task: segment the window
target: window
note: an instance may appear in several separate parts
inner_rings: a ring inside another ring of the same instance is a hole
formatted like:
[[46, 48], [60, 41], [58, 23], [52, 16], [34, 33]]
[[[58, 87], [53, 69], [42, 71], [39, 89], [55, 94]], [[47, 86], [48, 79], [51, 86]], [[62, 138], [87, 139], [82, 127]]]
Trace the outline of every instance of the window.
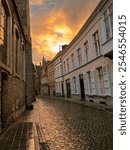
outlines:
[[74, 90], [74, 93], [77, 93], [76, 82], [76, 77], [73, 77]]
[[56, 79], [58, 76], [58, 68], [56, 66]]
[[58, 66], [56, 69], [56, 79], [58, 76]]
[[109, 9], [110, 22], [110, 28], [113, 35], [113, 5], [111, 4], [108, 9]]
[[16, 28], [15, 33], [15, 71], [18, 75], [19, 73], [19, 66], [20, 68], [19, 63], [19, 53], [20, 43], [20, 39], [19, 34]]
[[24, 45], [22, 45], [22, 76], [25, 81], [25, 52]]
[[60, 75], [60, 66], [58, 66], [58, 78]]
[[59, 65], [57, 68], [57, 77], [59, 77]]
[[66, 63], [65, 62], [63, 63], [64, 67], [64, 74], [66, 74]]
[[0, 26], [0, 57], [1, 61], [5, 64], [7, 64], [7, 59], [8, 55], [7, 57], [8, 53], [8, 36], [7, 38], [8, 34], [8, 16], [4, 7], [2, 3], [1, 2], [1, 6], [0, 19], [1, 19]]
[[96, 58], [97, 57], [101, 55], [100, 50], [100, 42], [99, 41], [98, 30], [93, 36], [94, 47], [95, 53]]
[[111, 3], [108, 8], [104, 11], [103, 15], [104, 21], [103, 19], [104, 22], [105, 30], [106, 38], [105, 36], [106, 40], [107, 40], [111, 38], [112, 37], [113, 29], [113, 6]]
[[89, 59], [89, 49], [88, 42], [87, 40], [84, 44], [86, 57], [86, 60], [88, 63]]
[[75, 67], [74, 60], [74, 54], [72, 54], [71, 57], [72, 69], [76, 68]]
[[60, 65], [60, 76], [62, 76], [62, 65]]
[[91, 79], [90, 71], [86, 73], [88, 74], [87, 75], [88, 79], [87, 78], [88, 82], [89, 94], [92, 94], [92, 90]]
[[77, 51], [78, 61], [78, 65], [81, 66], [82, 62], [81, 52], [80, 47]]
[[69, 73], [69, 57], [67, 60], [67, 69]]
[[97, 70], [97, 74], [98, 86], [99, 92], [100, 94], [104, 94], [105, 92], [104, 81], [103, 76], [103, 72], [102, 67], [100, 67], [95, 70]]

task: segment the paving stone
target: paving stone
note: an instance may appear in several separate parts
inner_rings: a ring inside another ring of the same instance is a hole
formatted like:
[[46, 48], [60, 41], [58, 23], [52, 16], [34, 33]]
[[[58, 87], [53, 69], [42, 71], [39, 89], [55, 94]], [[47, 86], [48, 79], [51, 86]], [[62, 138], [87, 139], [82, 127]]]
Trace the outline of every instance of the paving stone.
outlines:
[[21, 120], [27, 122], [35, 122], [38, 124], [40, 132], [40, 137], [43, 137], [39, 140], [42, 142], [42, 140], [47, 143], [47, 146], [49, 146], [51, 150], [63, 150], [61, 149], [68, 150], [112, 150], [113, 148], [113, 122], [112, 113], [111, 113], [107, 111], [102, 111], [95, 109], [72, 103], [68, 101], [48, 99], [46, 98], [39, 98], [34, 104], [34, 109], [31, 111], [25, 114]]
[[19, 121], [21, 122], [17, 122], [5, 131], [6, 132], [2, 134], [0, 138], [0, 150], [35, 150], [34, 143], [33, 133], [33, 129], [32, 126], [33, 122], [29, 123], [31, 122], [23, 122]]

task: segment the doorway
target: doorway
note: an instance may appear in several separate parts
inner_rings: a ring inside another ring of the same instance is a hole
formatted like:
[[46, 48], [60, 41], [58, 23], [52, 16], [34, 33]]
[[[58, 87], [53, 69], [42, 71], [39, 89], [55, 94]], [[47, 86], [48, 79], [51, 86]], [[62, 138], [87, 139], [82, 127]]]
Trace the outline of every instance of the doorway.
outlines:
[[80, 76], [79, 74], [80, 85], [81, 97], [81, 99], [85, 99], [85, 92], [84, 85], [83, 74], [81, 74]]
[[62, 97], [64, 97], [64, 87], [63, 82], [61, 83], [62, 87]]
[[8, 91], [8, 75], [6, 73], [2, 73], [1, 76], [1, 128], [4, 129], [6, 127], [7, 123], [7, 117], [8, 119], [7, 110], [8, 110], [7, 105]]
[[67, 98], [71, 98], [71, 93], [70, 80], [68, 78], [66, 81], [66, 88], [67, 94]]

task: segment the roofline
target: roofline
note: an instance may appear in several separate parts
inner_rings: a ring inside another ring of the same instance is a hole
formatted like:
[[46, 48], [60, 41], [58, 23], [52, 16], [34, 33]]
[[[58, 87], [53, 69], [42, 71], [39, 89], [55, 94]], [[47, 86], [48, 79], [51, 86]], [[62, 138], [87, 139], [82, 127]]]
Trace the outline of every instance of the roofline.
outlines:
[[61, 55], [62, 55], [62, 51], [59, 51], [55, 56], [47, 65], [47, 66], [51, 64], [53, 62]]
[[90, 23], [91, 23], [93, 19], [93, 17], [94, 19], [97, 14], [101, 9], [104, 5], [110, 1], [112, 0], [100, 0], [100, 1], [96, 7], [86, 21], [79, 31], [72, 40], [67, 47], [66, 47], [64, 52], [63, 53], [63, 54], [67, 52], [67, 48], [68, 50], [78, 38]]

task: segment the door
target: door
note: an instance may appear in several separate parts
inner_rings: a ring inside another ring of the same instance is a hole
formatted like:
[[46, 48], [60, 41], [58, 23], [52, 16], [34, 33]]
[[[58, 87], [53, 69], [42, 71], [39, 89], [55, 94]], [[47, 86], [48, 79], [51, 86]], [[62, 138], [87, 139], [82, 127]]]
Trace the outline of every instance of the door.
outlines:
[[7, 101], [8, 89], [8, 77], [6, 73], [2, 73], [1, 78], [1, 125], [2, 129], [6, 127], [7, 120], [7, 116], [8, 117], [6, 112], [7, 110], [7, 103], [6, 105]]
[[70, 84], [70, 80], [68, 80], [70, 79], [66, 80], [66, 88], [67, 94], [67, 98], [71, 98], [71, 89]]
[[64, 97], [64, 90], [63, 81], [62, 84], [62, 97]]
[[80, 76], [79, 74], [80, 86], [81, 99], [85, 99], [85, 92], [84, 85], [83, 74], [81, 74]]

